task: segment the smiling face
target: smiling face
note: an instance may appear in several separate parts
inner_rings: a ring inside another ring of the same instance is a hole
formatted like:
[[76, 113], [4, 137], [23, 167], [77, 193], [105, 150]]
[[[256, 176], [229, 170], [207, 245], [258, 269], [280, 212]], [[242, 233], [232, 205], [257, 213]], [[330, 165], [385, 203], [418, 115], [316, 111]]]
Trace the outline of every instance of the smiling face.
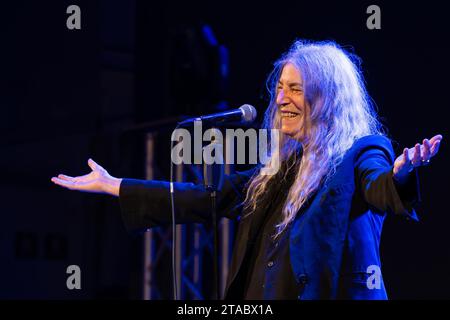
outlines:
[[304, 140], [306, 131], [307, 122], [310, 112], [309, 106], [305, 100], [303, 86], [303, 80], [299, 71], [292, 63], [287, 63], [283, 68], [277, 87], [276, 96], [276, 102], [281, 120], [281, 130], [283, 133], [300, 141]]

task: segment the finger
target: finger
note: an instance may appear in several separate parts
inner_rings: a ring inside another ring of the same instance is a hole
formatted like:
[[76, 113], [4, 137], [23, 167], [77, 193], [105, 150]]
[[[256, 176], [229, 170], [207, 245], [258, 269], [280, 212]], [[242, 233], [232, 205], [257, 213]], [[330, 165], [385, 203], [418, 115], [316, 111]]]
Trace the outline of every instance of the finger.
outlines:
[[72, 189], [74, 186], [74, 182], [66, 180], [59, 179], [59, 178], [54, 177], [50, 180], [56, 184], [66, 188]]
[[88, 164], [93, 171], [105, 171], [105, 170], [102, 166], [98, 164], [93, 160], [91, 158], [88, 160]]
[[409, 152], [409, 148], [404, 148], [403, 152], [404, 162], [406, 163], [410, 163]]
[[59, 179], [67, 181], [75, 181], [76, 178], [74, 177], [68, 176], [63, 174], [59, 174], [58, 177]]
[[403, 164], [408, 170], [408, 172], [411, 172], [414, 167], [411, 162], [409, 155], [409, 148], [404, 148], [403, 152], [403, 156], [404, 160]]
[[57, 178], [64, 180], [72, 182], [85, 182], [86, 179], [90, 179], [88, 178], [92, 175], [90, 174], [92, 173], [81, 176], [73, 177], [61, 174], [57, 176], [59, 177]]
[[417, 143], [414, 148], [414, 153], [412, 159], [412, 163], [415, 167], [419, 165], [420, 165], [421, 157], [421, 149], [420, 144]]
[[423, 142], [422, 159], [422, 161], [428, 161], [430, 159], [431, 155], [430, 149], [431, 147], [430, 143], [428, 139], [424, 139]]
[[439, 134], [434, 136], [430, 139], [430, 144], [432, 145], [437, 141], [438, 141], [442, 140], [443, 136]]
[[440, 141], [436, 141], [432, 146], [430, 151], [431, 153], [431, 157], [435, 156], [439, 150], [440, 145]]
[[88, 160], [88, 164], [90, 168], [94, 171], [97, 170], [97, 163], [93, 160], [90, 158]]
[[89, 189], [90, 184], [76, 181], [75, 182], [73, 181], [64, 180], [54, 177], [50, 180], [56, 184], [69, 189], [71, 190], [88, 191], [89, 191], [90, 187]]

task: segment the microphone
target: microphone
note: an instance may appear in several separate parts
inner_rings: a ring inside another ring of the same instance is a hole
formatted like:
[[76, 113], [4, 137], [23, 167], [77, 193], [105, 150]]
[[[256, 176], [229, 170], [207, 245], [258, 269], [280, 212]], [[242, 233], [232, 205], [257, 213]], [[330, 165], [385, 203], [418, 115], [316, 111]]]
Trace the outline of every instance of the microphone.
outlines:
[[198, 117], [185, 120], [178, 123], [179, 126], [190, 124], [196, 121], [200, 121], [203, 123], [210, 123], [216, 125], [222, 125], [226, 123], [251, 123], [256, 119], [257, 113], [256, 109], [251, 105], [245, 104], [237, 109]]

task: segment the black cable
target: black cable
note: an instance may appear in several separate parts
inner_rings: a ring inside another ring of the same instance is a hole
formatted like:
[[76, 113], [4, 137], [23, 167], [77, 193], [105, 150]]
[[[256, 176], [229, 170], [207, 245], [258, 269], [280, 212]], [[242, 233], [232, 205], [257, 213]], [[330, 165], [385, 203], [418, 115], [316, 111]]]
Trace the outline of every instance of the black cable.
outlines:
[[220, 288], [218, 274], [218, 230], [217, 217], [216, 196], [216, 192], [214, 189], [211, 193], [212, 218], [214, 243], [213, 246], [213, 277], [214, 285], [213, 300], [217, 300], [220, 299]]
[[[172, 264], [173, 286], [173, 299], [178, 300], [177, 284], [176, 271], [176, 261], [175, 257], [176, 249], [176, 232], [175, 209], [174, 201], [173, 172], [173, 168], [174, 164], [172, 158], [173, 140], [171, 136], [170, 161], [170, 200], [171, 204], [172, 222]], [[174, 131], [178, 129], [179, 125], [177, 125]]]

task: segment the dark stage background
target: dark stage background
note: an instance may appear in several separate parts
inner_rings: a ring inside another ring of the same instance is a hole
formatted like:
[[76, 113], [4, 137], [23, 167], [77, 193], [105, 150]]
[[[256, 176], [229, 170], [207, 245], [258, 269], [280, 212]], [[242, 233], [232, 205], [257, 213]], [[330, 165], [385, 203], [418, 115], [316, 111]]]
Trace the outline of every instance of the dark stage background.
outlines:
[[[142, 237], [127, 234], [120, 217], [118, 200], [106, 196], [70, 192], [54, 185], [49, 179], [59, 173], [78, 175], [90, 172], [86, 162], [90, 156], [116, 177], [144, 178], [143, 133], [128, 130], [138, 124], [185, 115], [207, 114], [227, 106], [234, 109], [244, 103], [254, 104], [261, 115], [266, 106], [265, 79], [279, 55], [287, 49], [294, 39], [335, 40], [361, 57], [368, 88], [393, 139], [398, 143], [396, 151], [439, 133], [444, 135], [440, 153], [429, 167], [420, 170], [423, 205], [419, 208], [420, 224], [390, 216], [386, 221], [381, 248], [385, 282], [390, 299], [412, 299], [450, 298], [450, 216], [445, 204], [450, 178], [446, 164], [449, 160], [448, 137], [448, 103], [450, 64], [448, 12], [440, 1], [412, 2], [275, 1], [265, 3], [239, 1], [179, 2], [83, 0], [61, 1], [13, 1], [1, 4], [0, 95], [0, 178], [0, 299], [81, 299], [106, 298], [141, 299]], [[212, 30], [219, 44], [225, 48], [230, 61], [226, 79], [217, 79], [217, 49], [205, 44], [204, 30]], [[66, 266], [78, 264], [82, 268], [83, 290], [66, 290]], [[375, 3], [381, 7], [381, 30], [368, 30], [366, 7]], [[81, 7], [81, 30], [68, 30], [66, 9], [71, 3]], [[167, 169], [156, 173], [160, 179], [169, 179]], [[160, 163], [167, 159], [161, 150]]]

